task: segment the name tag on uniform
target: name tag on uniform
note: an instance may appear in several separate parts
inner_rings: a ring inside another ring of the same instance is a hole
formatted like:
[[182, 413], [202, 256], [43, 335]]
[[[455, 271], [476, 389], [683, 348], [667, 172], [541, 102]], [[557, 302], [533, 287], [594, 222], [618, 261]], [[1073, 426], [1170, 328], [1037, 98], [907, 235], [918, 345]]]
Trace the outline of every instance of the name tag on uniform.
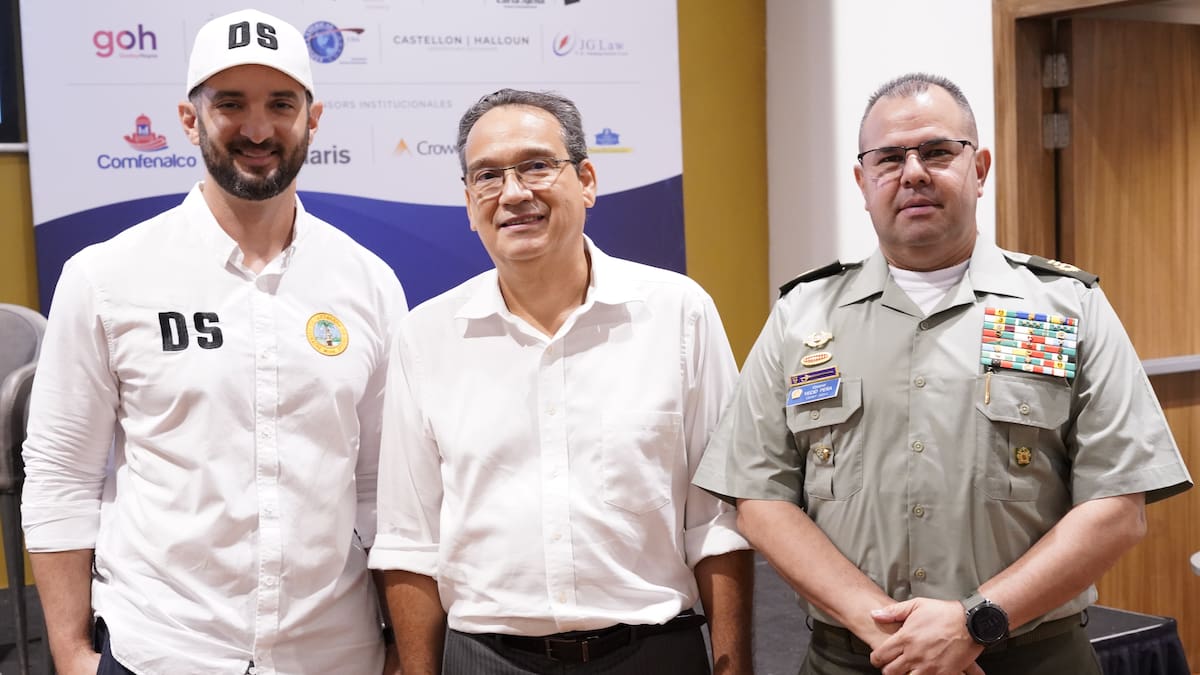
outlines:
[[839, 393], [841, 378], [837, 378], [796, 386], [789, 389], [788, 395], [787, 406], [801, 405], [829, 399], [836, 397]]

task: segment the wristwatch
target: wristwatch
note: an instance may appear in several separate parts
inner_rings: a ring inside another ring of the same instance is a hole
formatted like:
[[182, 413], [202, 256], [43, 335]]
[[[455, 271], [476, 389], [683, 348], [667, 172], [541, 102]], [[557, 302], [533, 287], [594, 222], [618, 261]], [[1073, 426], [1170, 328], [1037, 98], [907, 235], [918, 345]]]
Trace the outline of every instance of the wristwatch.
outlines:
[[995, 644], [1008, 637], [1009, 627], [1009, 621], [1007, 613], [998, 605], [991, 602], [977, 592], [966, 599], [961, 601], [966, 611], [966, 627], [969, 634], [976, 643], [986, 646]]

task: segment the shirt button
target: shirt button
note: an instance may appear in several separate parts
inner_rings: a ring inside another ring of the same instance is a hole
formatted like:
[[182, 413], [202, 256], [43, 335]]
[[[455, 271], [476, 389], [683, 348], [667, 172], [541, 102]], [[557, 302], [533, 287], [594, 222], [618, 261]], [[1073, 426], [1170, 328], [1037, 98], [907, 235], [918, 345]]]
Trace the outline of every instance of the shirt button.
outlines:
[[928, 330], [930, 324], [926, 321], [921, 321], [919, 324], [919, 328], [922, 330]]
[[922, 580], [926, 579], [926, 571], [922, 568], [917, 568], [913, 573], [915, 578]]
[[1029, 415], [1031, 411], [1030, 404], [1022, 402], [1018, 407], [1018, 411], [1023, 415]]
[[546, 411], [549, 416], [554, 416], [557, 412], [555, 407], [553, 406], [549, 406]]
[[557, 602], [561, 603], [565, 603], [566, 601], [566, 594], [561, 592], [556, 595], [556, 598]]
[[267, 587], [272, 587], [276, 584], [276, 580], [273, 576], [268, 576], [263, 579], [263, 585]]
[[912, 510], [913, 514], [918, 517], [923, 517], [925, 510], [922, 505], [916, 505]]
[[557, 542], [561, 541], [562, 537], [561, 533], [555, 533], [552, 537], [552, 542]]
[[921, 376], [917, 376], [914, 381], [914, 385], [919, 388], [923, 388], [925, 386], [926, 382], [925, 378]]
[[924, 451], [924, 443], [918, 440], [913, 442], [911, 447], [914, 451], [919, 453]]
[[819, 419], [820, 415], [820, 411], [815, 409], [810, 411], [810, 418], [814, 420]]

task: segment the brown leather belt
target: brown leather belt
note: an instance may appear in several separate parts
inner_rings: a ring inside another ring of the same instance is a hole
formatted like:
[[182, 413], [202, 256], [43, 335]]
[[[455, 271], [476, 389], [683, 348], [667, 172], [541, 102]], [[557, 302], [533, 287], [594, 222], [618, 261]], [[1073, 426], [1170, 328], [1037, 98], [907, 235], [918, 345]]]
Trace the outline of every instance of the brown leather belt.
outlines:
[[637, 625], [619, 624], [605, 628], [587, 631], [575, 631], [536, 637], [518, 636], [498, 634], [482, 634], [477, 636], [512, 649], [541, 654], [553, 660], [572, 663], [583, 663], [600, 658], [638, 640], [655, 635], [697, 628], [707, 623], [705, 617], [688, 610], [664, 624]]
[[[1033, 630], [1001, 641], [984, 649], [984, 653], [988, 654], [1022, 646], [1067, 633], [1073, 629], [1086, 625], [1084, 614], [1080, 613], [1059, 619], [1042, 623]], [[845, 650], [868, 656], [872, 651], [870, 647], [847, 629], [827, 624], [813, 619], [812, 642], [822, 646]]]

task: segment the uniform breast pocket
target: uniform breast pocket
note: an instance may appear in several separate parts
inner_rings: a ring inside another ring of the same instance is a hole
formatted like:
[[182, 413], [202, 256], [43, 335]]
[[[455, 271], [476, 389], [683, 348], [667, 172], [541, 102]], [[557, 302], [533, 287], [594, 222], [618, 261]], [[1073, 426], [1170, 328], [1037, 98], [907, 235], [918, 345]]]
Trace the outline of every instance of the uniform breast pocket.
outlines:
[[977, 420], [977, 452], [981, 453], [982, 470], [977, 472], [978, 487], [991, 498], [1009, 501], [1034, 501], [1047, 480], [1061, 480], [1066, 470], [1060, 427], [1066, 423], [1070, 412], [1071, 390], [1061, 379], [1044, 379], [992, 373], [990, 380], [986, 373], [979, 377], [977, 384], [977, 409], [981, 415]]
[[804, 491], [807, 499], [845, 500], [862, 490], [863, 481], [863, 462], [860, 435], [852, 432], [861, 417], [862, 397], [862, 379], [846, 379], [841, 383], [839, 395], [833, 399], [787, 407], [787, 423], [805, 464]]
[[636, 514], [648, 513], [662, 507], [670, 502], [676, 457], [682, 457], [682, 415], [677, 413], [632, 411], [626, 412], [606, 413], [602, 420], [603, 483], [605, 503]]

